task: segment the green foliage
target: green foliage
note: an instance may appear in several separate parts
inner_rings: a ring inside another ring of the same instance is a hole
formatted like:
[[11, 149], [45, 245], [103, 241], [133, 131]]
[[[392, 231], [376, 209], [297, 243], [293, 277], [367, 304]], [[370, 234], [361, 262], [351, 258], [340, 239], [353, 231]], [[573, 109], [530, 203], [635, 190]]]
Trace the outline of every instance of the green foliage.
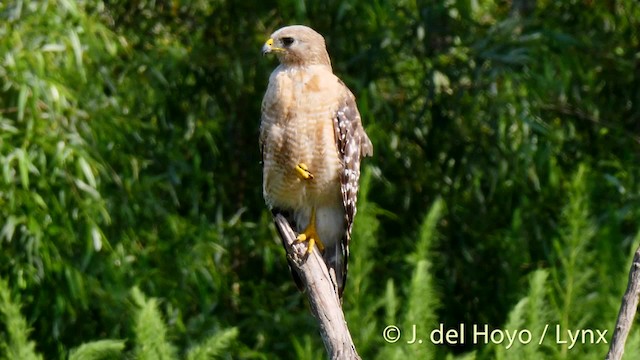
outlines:
[[20, 306], [17, 299], [12, 299], [11, 293], [7, 281], [0, 277], [0, 311], [2, 322], [4, 327], [0, 333], [0, 355], [4, 359], [18, 359], [31, 360], [42, 359], [42, 357], [35, 352], [35, 343], [28, 340], [29, 329], [26, 322], [22, 317], [20, 313]]
[[[590, 218], [590, 205], [587, 197], [586, 180], [589, 172], [583, 167], [579, 167], [568, 189], [568, 203], [563, 209], [560, 237], [554, 241], [555, 254], [558, 258], [559, 265], [553, 269], [552, 275], [555, 290], [554, 303], [559, 319], [559, 324], [562, 329], [594, 327], [593, 320], [585, 317], [594, 315], [585, 309], [581, 312], [579, 307], [594, 308], [597, 296], [589, 296], [598, 289], [593, 285], [593, 272], [588, 265], [594, 262], [595, 256], [589, 246], [595, 234], [593, 222]], [[563, 344], [561, 351], [562, 357], [566, 358], [569, 344]], [[600, 319], [596, 324], [601, 323], [606, 319]], [[574, 318], [579, 315], [582, 318]]]
[[136, 335], [136, 358], [143, 360], [158, 359], [176, 359], [176, 351], [168, 342], [166, 338], [167, 330], [158, 308], [157, 303], [155, 299], [146, 300], [138, 288], [134, 288], [132, 292], [132, 297], [134, 302], [139, 308], [135, 321], [135, 326], [134, 331]]
[[[270, 32], [285, 24], [309, 24], [325, 35], [335, 71], [356, 94], [363, 121], [375, 147], [375, 157], [365, 160], [358, 212], [355, 223], [344, 308], [358, 351], [365, 358], [504, 359], [517, 358], [582, 359], [603, 358], [606, 344], [535, 344], [535, 337], [548, 324], [553, 339], [556, 323], [564, 329], [608, 329], [610, 339], [632, 253], [639, 244], [640, 191], [639, 142], [640, 106], [640, 5], [634, 0], [613, 2], [487, 1], [324, 1], [279, 0], [255, 3], [234, 1], [79, 1], [23, 0], [0, 2], [0, 276], [0, 358], [140, 358], [323, 358], [325, 353], [304, 299], [290, 279], [282, 248], [262, 199], [260, 160], [257, 141], [261, 97], [276, 61], [259, 57], [259, 48]], [[504, 348], [504, 344], [416, 345], [384, 342], [382, 330], [396, 324], [406, 337], [412, 323], [420, 330], [487, 324], [491, 329], [527, 329], [535, 336], [531, 344]], [[639, 355], [640, 331], [632, 329], [625, 355]]]
[[100, 340], [89, 343], [86, 343], [71, 351], [69, 355], [69, 360], [97, 360], [118, 359], [123, 351], [125, 347], [124, 341], [116, 340]]
[[[128, 358], [137, 359], [176, 359], [176, 349], [166, 340], [166, 326], [158, 309], [156, 299], [146, 299], [139, 289], [133, 288], [131, 292], [132, 299], [136, 307], [135, 311], [136, 319], [134, 327], [135, 341], [135, 348]], [[7, 359], [43, 359], [34, 351], [35, 344], [27, 339], [29, 332], [25, 321], [20, 313], [20, 307], [18, 301], [11, 299], [7, 281], [0, 279], [0, 312], [4, 317], [3, 322], [6, 326], [8, 339], [4, 336], [4, 332], [0, 334], [0, 348]], [[190, 360], [198, 360], [224, 358], [224, 355], [229, 354], [229, 349], [236, 340], [238, 333], [237, 328], [229, 328], [208, 337], [203, 343], [193, 346], [188, 352], [186, 358]], [[100, 340], [84, 344], [70, 351], [69, 360], [92, 360], [124, 358], [125, 342], [121, 340]]]
[[236, 327], [230, 329], [224, 330], [208, 338], [201, 344], [189, 349], [187, 356], [187, 360], [200, 360], [224, 358], [224, 355], [228, 354], [233, 342], [235, 342], [238, 335], [238, 331]]
[[[406, 330], [413, 324], [419, 324], [428, 328], [436, 328], [438, 324], [436, 312], [440, 306], [440, 302], [437, 297], [437, 292], [435, 288], [432, 272], [432, 265], [430, 259], [435, 258], [431, 253], [436, 237], [436, 225], [440, 220], [443, 214], [444, 203], [441, 199], [437, 199], [432, 206], [421, 226], [420, 231], [417, 236], [416, 250], [414, 254], [414, 267], [408, 294], [407, 295], [407, 303], [403, 319]], [[414, 354], [407, 354], [403, 356], [397, 356], [398, 359], [403, 358], [425, 356], [431, 358], [435, 358], [436, 348], [428, 340], [423, 348], [417, 347], [408, 348]]]
[[[545, 291], [548, 274], [545, 270], [537, 270], [530, 275], [530, 287], [528, 295], [519, 301], [514, 307], [509, 314], [508, 319], [504, 326], [505, 330], [513, 333], [524, 331], [528, 331], [532, 334], [542, 334], [547, 326], [551, 323], [547, 295]], [[494, 345], [495, 359], [503, 360], [514, 359], [545, 358], [545, 350], [554, 349], [549, 345], [544, 347], [534, 343], [525, 344], [519, 341], [515, 341], [507, 350], [507, 346], [499, 345]]]
[[[444, 204], [441, 199], [437, 199], [431, 207], [422, 224], [415, 243], [416, 249], [410, 258], [413, 269], [411, 281], [404, 303], [404, 311], [400, 314], [395, 314], [401, 303], [395, 294], [393, 281], [388, 282], [385, 298], [387, 312], [385, 318], [389, 321], [387, 325], [401, 325], [399, 335], [402, 339], [402, 331], [410, 334], [419, 326], [425, 328], [438, 328], [437, 313], [440, 303], [431, 273], [432, 265], [429, 259], [434, 258], [432, 254], [437, 237], [436, 226], [443, 216]], [[424, 343], [420, 340], [421, 344], [410, 347], [397, 345], [387, 348], [378, 354], [378, 358], [385, 359], [400, 359], [420, 357], [435, 358], [437, 351], [436, 345], [425, 339]], [[401, 343], [407, 341], [411, 335], [405, 335]], [[395, 322], [399, 316], [402, 322]]]
[[295, 354], [295, 358], [300, 359], [305, 359], [309, 360], [314, 359], [322, 359], [326, 356], [323, 349], [319, 345], [318, 347], [317, 341], [314, 341], [311, 336], [307, 334], [302, 337], [294, 337], [292, 340], [293, 349]]
[[379, 329], [379, 325], [376, 312], [382, 304], [377, 298], [371, 296], [374, 265], [370, 260], [375, 254], [378, 238], [379, 221], [377, 217], [386, 214], [367, 199], [371, 186], [373, 175], [370, 167], [366, 167], [362, 173], [360, 187], [357, 217], [358, 221], [354, 223], [352, 238], [354, 239], [354, 246], [350, 246], [350, 258], [348, 272], [346, 292], [350, 294], [345, 300], [344, 308], [348, 310], [345, 315], [347, 322], [352, 329], [352, 336], [357, 343], [358, 348], [361, 354], [375, 346], [375, 339]]

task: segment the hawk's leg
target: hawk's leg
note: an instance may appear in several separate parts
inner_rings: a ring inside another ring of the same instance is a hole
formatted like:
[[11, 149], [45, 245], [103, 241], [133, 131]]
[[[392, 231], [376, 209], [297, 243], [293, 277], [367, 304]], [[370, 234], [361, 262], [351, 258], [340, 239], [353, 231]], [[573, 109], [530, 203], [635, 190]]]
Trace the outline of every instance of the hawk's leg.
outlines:
[[309, 171], [307, 165], [304, 163], [299, 163], [295, 168], [301, 178], [305, 180], [309, 180], [314, 178], [313, 174]]
[[312, 208], [310, 217], [309, 224], [305, 230], [297, 236], [296, 242], [308, 242], [307, 255], [311, 253], [313, 250], [314, 245], [316, 245], [320, 251], [324, 251], [324, 246], [319, 237], [317, 233], [315, 222], [316, 218], [316, 212], [315, 208]]

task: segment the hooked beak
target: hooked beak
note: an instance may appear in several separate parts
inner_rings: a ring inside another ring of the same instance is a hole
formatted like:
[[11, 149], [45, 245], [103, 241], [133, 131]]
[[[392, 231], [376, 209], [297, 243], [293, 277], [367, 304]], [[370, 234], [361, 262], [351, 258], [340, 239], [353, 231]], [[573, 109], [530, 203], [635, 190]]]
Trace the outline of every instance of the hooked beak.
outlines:
[[273, 51], [273, 45], [274, 41], [273, 38], [269, 38], [265, 43], [262, 48], [262, 54], [263, 56]]
[[263, 56], [270, 53], [275, 52], [283, 51], [284, 49], [276, 47], [273, 46], [274, 42], [274, 40], [273, 38], [269, 38], [265, 43], [262, 48], [262, 52], [261, 50]]

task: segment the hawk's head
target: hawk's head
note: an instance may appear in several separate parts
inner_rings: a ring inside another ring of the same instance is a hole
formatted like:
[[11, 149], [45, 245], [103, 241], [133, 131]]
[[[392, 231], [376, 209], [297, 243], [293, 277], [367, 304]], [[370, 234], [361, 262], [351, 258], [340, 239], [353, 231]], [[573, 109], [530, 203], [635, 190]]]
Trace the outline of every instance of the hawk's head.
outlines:
[[308, 26], [296, 25], [281, 28], [274, 32], [262, 47], [262, 54], [275, 53], [283, 65], [326, 65], [330, 66], [330, 60], [326, 49], [324, 37]]

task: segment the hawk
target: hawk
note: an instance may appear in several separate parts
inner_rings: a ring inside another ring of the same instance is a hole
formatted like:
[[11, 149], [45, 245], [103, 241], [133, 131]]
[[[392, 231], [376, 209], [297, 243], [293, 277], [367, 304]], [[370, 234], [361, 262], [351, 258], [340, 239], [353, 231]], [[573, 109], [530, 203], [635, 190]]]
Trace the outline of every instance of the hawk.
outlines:
[[273, 214], [283, 214], [298, 235], [297, 242], [307, 242], [307, 252], [311, 253], [315, 245], [322, 253], [324, 261], [336, 283], [338, 295], [341, 299], [346, 279], [350, 237], [355, 214], [359, 182], [361, 157], [373, 155], [373, 146], [363, 128], [354, 95], [333, 72], [323, 36], [307, 26], [295, 25], [281, 28], [273, 33], [261, 49], [263, 54], [275, 54], [281, 63], [270, 75], [269, 84], [263, 99], [259, 140], [263, 162], [263, 194], [266, 202]]

